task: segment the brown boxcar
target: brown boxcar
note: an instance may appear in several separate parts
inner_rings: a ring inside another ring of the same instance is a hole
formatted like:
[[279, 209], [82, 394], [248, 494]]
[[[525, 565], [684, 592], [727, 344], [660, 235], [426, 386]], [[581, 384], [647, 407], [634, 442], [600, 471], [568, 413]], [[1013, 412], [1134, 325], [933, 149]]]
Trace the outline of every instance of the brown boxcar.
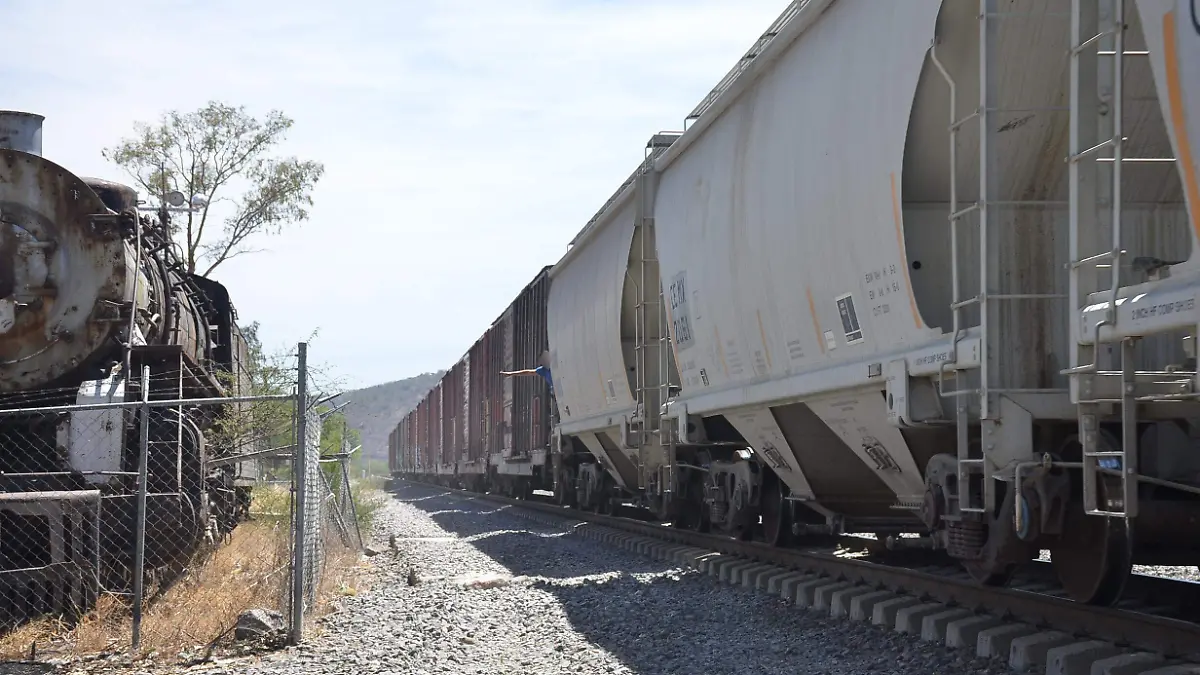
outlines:
[[443, 438], [445, 430], [442, 418], [443, 385], [440, 381], [431, 391], [429, 397], [430, 402], [429, 411], [429, 431], [430, 437], [429, 446], [427, 451], [428, 471], [434, 474], [442, 474], [442, 456]]
[[398, 453], [397, 440], [400, 430], [400, 424], [389, 432], [387, 449], [388, 469], [390, 475], [395, 475], [401, 472], [400, 466], [398, 460]]
[[551, 388], [543, 378], [535, 376], [503, 377], [501, 371], [526, 370], [542, 365], [548, 346], [546, 314], [550, 280], [547, 265], [523, 289], [503, 313], [427, 394], [410, 416], [406, 447], [402, 431], [394, 442], [398, 458], [404, 456], [405, 447], [412, 448], [413, 461], [396, 460], [399, 472], [428, 477], [442, 484], [456, 484], [473, 489], [498, 489], [511, 493], [526, 493], [535, 489], [554, 489], [551, 455]]
[[439, 398], [438, 411], [440, 427], [440, 444], [437, 455], [438, 467], [437, 474], [445, 476], [454, 474], [456, 465], [453, 449], [454, 440], [453, 435], [454, 387], [453, 388], [452, 367], [443, 377], [439, 385]]
[[397, 431], [396, 443], [398, 460], [397, 462], [400, 472], [406, 474], [414, 472], [415, 468], [414, 448], [412, 442], [413, 426], [415, 419], [415, 411], [411, 411], [402, 419]]
[[456, 428], [459, 435], [459, 462], [458, 467], [459, 481], [463, 487], [475, 490], [483, 489], [488, 466], [484, 428], [481, 422], [481, 410], [487, 403], [486, 337], [477, 341], [459, 363], [456, 369], [455, 381], [460, 393], [460, 404], [456, 409]]
[[418, 406], [418, 435], [416, 447], [416, 471], [421, 474], [432, 473], [434, 464], [430, 458], [432, 438], [430, 423], [431, 398], [428, 393]]
[[416, 469], [415, 454], [416, 409], [414, 409], [407, 414], [403, 421], [403, 432], [400, 436], [399, 443], [400, 448], [399, 452], [402, 459], [401, 464], [403, 473], [414, 473]]
[[444, 458], [444, 463], [452, 468], [451, 473], [461, 473], [467, 457], [466, 445], [467, 437], [465, 430], [466, 415], [464, 409], [468, 402], [468, 393], [464, 384], [464, 379], [468, 371], [468, 357], [464, 356], [446, 375], [444, 381], [448, 393], [444, 415], [447, 428], [447, 440]]
[[488, 436], [485, 412], [490, 400], [491, 369], [488, 364], [490, 328], [470, 349], [468, 362], [466, 415], [467, 449], [465, 465], [471, 473], [486, 469], [488, 456], [487, 447]]
[[[504, 457], [528, 459], [532, 452], [548, 450], [550, 433], [550, 387], [541, 377], [506, 378], [504, 386], [506, 433]], [[548, 266], [525, 288], [504, 314], [507, 370], [521, 370], [535, 368], [541, 364], [542, 354], [548, 350], [546, 313], [549, 285]]]
[[481, 409], [482, 418], [480, 422], [485, 435], [486, 455], [490, 464], [492, 458], [501, 456], [505, 447], [504, 419], [505, 402], [504, 391], [504, 378], [499, 374], [508, 368], [505, 327], [503, 320], [498, 320], [487, 332], [487, 353], [486, 357], [488, 365], [485, 381], [486, 405]]
[[409, 448], [406, 442], [406, 436], [409, 423], [412, 415], [410, 411], [401, 421], [393, 433], [395, 437], [393, 441], [395, 457], [395, 468], [392, 473], [406, 474], [412, 471], [411, 458], [408, 452]]

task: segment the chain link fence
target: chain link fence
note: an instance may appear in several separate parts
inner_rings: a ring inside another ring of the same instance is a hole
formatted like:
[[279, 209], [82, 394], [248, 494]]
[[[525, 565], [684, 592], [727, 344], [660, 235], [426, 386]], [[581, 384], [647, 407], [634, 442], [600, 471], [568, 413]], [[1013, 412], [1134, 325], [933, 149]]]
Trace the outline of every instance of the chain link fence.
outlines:
[[114, 377], [80, 386], [69, 405], [36, 405], [52, 397], [54, 392], [36, 392], [0, 402], [0, 655], [10, 658], [62, 658], [98, 652], [209, 652], [223, 641], [238, 638], [278, 644], [302, 640], [305, 620], [322, 603], [330, 560], [345, 562], [362, 551], [343, 451], [322, 458], [322, 417], [308, 394], [305, 345], [301, 344], [294, 388], [288, 394], [211, 399], [186, 367], [164, 367], [160, 361], [132, 369], [140, 378]]

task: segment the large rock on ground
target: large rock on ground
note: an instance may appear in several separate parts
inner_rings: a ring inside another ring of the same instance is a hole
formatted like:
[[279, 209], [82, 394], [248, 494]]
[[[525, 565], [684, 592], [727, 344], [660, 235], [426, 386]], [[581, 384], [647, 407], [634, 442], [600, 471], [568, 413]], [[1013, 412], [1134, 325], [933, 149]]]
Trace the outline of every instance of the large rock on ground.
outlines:
[[265, 609], [253, 609], [242, 613], [238, 618], [234, 634], [235, 640], [247, 640], [265, 637], [283, 632], [286, 626], [283, 615], [277, 611]]

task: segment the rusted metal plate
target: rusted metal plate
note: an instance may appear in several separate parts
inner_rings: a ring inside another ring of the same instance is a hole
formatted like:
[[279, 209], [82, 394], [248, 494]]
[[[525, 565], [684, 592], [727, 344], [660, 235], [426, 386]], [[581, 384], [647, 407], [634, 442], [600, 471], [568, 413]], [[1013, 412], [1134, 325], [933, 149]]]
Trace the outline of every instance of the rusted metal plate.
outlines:
[[11, 150], [0, 150], [0, 261], [0, 300], [8, 300], [12, 307], [11, 327], [0, 332], [0, 393], [48, 384], [68, 373], [99, 349], [119, 327], [111, 319], [116, 305], [128, 301], [132, 277], [125, 244], [109, 222], [96, 222], [94, 216], [111, 213], [93, 190], [73, 173], [41, 157]]

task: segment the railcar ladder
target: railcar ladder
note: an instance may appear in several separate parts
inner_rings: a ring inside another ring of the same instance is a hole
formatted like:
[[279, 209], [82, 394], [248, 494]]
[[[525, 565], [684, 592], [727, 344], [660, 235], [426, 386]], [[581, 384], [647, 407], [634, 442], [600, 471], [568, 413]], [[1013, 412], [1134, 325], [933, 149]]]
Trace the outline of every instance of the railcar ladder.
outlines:
[[[658, 342], [658, 337], [651, 335], [650, 326], [651, 312], [661, 313], [662, 305], [661, 285], [650, 267], [658, 262], [654, 242], [654, 218], [641, 212], [637, 225], [640, 236], [640, 245], [637, 283], [638, 293], [635, 316], [635, 328], [636, 436], [639, 463], [638, 472], [638, 486], [641, 490], [646, 488], [645, 455], [646, 445], [659, 434], [660, 404], [658, 383], [651, 383], [649, 376], [651, 366], [658, 372], [658, 368], [650, 352], [652, 342]], [[640, 176], [636, 183], [639, 200], [643, 198], [642, 192], [643, 180]]]
[[[1064, 373], [1070, 376], [1072, 401], [1077, 404], [1084, 508], [1088, 515], [1133, 518], [1138, 514], [1138, 479], [1137, 452], [1138, 400], [1155, 400], [1155, 395], [1139, 397], [1133, 339], [1123, 339], [1120, 346], [1119, 371], [1101, 371], [1099, 335], [1102, 328], [1117, 329], [1117, 306], [1126, 251], [1122, 249], [1122, 178], [1124, 166], [1175, 161], [1171, 158], [1133, 158], [1125, 156], [1123, 76], [1127, 57], [1146, 57], [1149, 52], [1126, 50], [1126, 0], [1071, 0], [1071, 124], [1069, 164], [1070, 202], [1070, 277], [1072, 362]], [[1078, 316], [1092, 293], [1107, 293], [1104, 318], [1091, 328], [1092, 335], [1083, 335]], [[1121, 429], [1116, 448], [1108, 446], [1098, 424], [1107, 405], [1116, 405]], [[1100, 507], [1098, 485], [1102, 475], [1113, 471], [1120, 475], [1121, 498], [1108, 498], [1105, 507]], [[1104, 383], [1119, 383], [1118, 395], [1106, 394], [1114, 388]], [[1108, 211], [1108, 228], [1101, 221], [1102, 212]], [[1108, 267], [1107, 289], [1101, 269]], [[1093, 344], [1082, 344], [1087, 337]]]
[[[996, 507], [996, 487], [988, 472], [985, 454], [989, 437], [998, 436], [1002, 417], [999, 397], [1004, 394], [1049, 393], [1054, 389], [1026, 389], [1001, 386], [1001, 303], [1018, 301], [1063, 301], [1069, 296], [1061, 293], [1002, 293], [1005, 254], [1002, 243], [1003, 230], [996, 214], [1003, 210], [1030, 209], [1067, 206], [1066, 202], [1034, 199], [1002, 200], [998, 161], [994, 148], [1001, 115], [1060, 114], [1068, 110], [1061, 106], [1009, 107], [1000, 102], [998, 69], [1002, 65], [998, 54], [999, 21], [1009, 19], [1040, 20], [1060, 16], [1053, 13], [1003, 12], [999, 10], [1000, 0], [979, 0], [979, 102], [975, 112], [958, 117], [954, 81], [936, 57], [936, 44], [933, 50], [935, 64], [950, 87], [950, 209], [949, 220], [952, 258], [951, 303], [954, 344], [962, 338], [967, 324], [966, 310], [978, 306], [981, 363], [978, 388], [961, 387], [947, 394], [956, 398], [957, 497], [961, 513], [992, 513]], [[958, 132], [974, 119], [979, 133], [978, 197], [976, 202], [960, 208], [956, 185]], [[974, 297], [964, 297], [961, 281], [963, 272], [958, 246], [959, 226], [975, 214], [979, 240], [979, 291]], [[982, 439], [977, 450], [970, 441], [970, 397], [977, 397]], [[981, 494], [972, 494], [971, 477], [983, 476]]]
[[663, 493], [674, 492], [674, 450], [673, 435], [664, 431], [661, 419], [661, 407], [668, 399], [670, 391], [669, 338], [657, 250], [657, 235], [653, 213], [656, 182], [652, 161], [662, 151], [654, 145], [635, 183], [635, 192], [638, 202], [636, 227], [640, 235], [638, 274], [637, 278], [638, 296], [635, 315], [635, 371], [637, 438], [639, 461], [639, 489], [646, 489], [645, 452], [651, 446], [667, 453], [659, 474], [659, 484]]

